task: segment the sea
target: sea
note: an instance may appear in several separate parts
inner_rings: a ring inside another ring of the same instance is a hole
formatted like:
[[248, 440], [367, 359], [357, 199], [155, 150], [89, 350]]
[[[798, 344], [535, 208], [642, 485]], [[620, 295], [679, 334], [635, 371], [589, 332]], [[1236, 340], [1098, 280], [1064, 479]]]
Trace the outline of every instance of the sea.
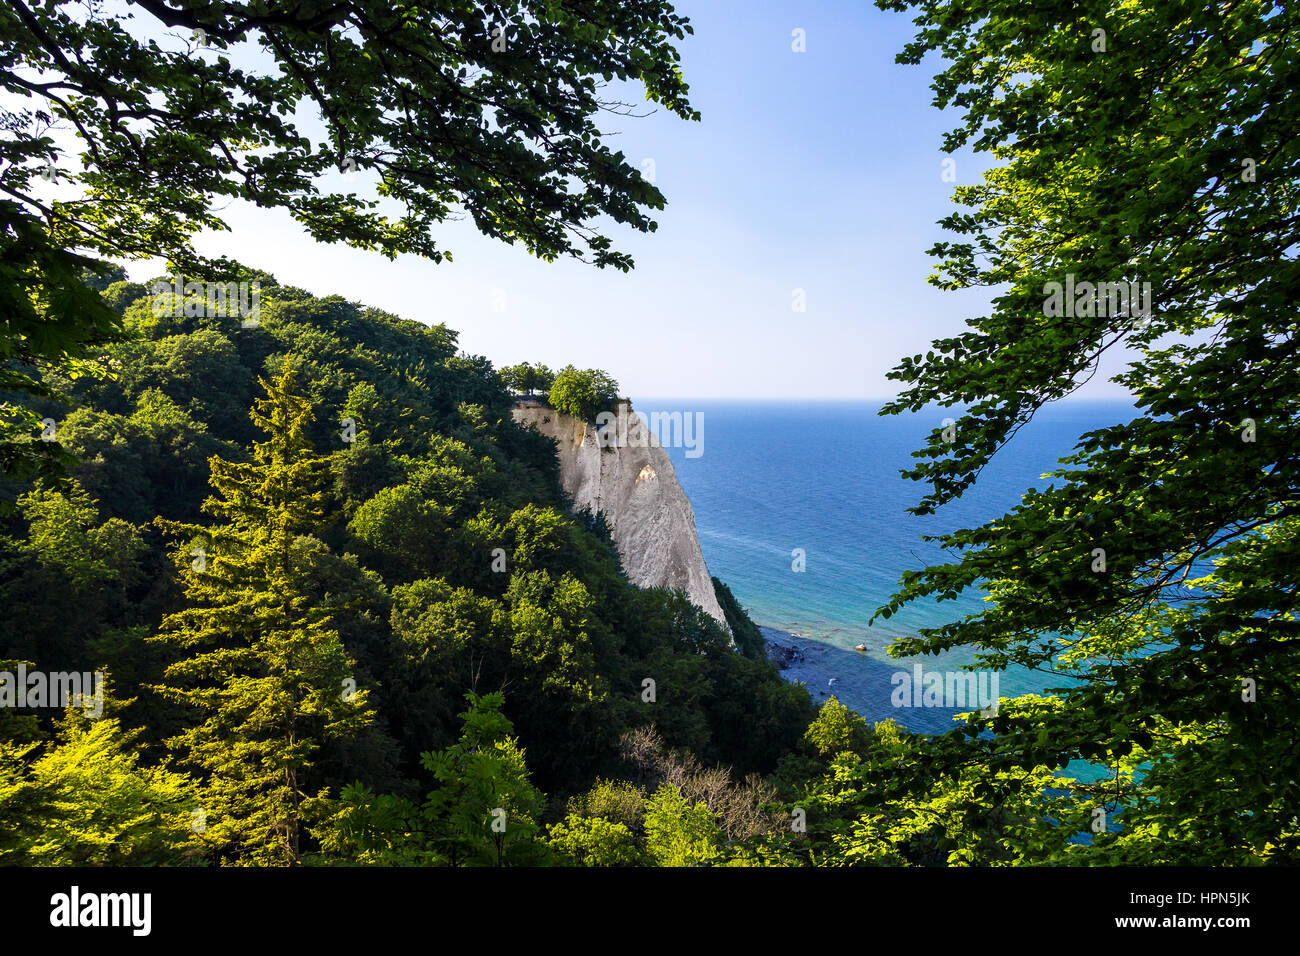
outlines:
[[[804, 682], [816, 702], [833, 696], [873, 722], [891, 718], [912, 730], [933, 733], [951, 729], [956, 714], [976, 707], [929, 706], [916, 676], [957, 671], [974, 660], [969, 648], [911, 658], [891, 658], [885, 649], [898, 637], [964, 617], [984, 607], [984, 591], [972, 588], [954, 600], [913, 602], [889, 619], [869, 619], [899, 589], [901, 573], [954, 559], [923, 536], [977, 526], [1014, 508], [1028, 488], [1046, 488], [1047, 476], [1088, 431], [1133, 419], [1136, 413], [1130, 402], [1069, 400], [1047, 405], [1008, 443], [962, 497], [924, 518], [907, 512], [924, 494], [926, 485], [902, 477], [930, 432], [960, 414], [942, 407], [894, 416], [879, 415], [883, 402], [751, 401], [658, 398], [633, 400], [642, 415], [657, 411], [666, 422], [678, 411], [693, 426], [691, 432], [660, 429], [680, 483], [692, 503], [699, 540], [710, 573], [725, 582], [771, 642], [794, 649], [794, 662], [782, 672], [787, 679]], [[1018, 667], [997, 674], [997, 695], [1005, 698], [1061, 687], [1063, 678]], [[983, 696], [993, 691], [992, 674], [984, 674]]]

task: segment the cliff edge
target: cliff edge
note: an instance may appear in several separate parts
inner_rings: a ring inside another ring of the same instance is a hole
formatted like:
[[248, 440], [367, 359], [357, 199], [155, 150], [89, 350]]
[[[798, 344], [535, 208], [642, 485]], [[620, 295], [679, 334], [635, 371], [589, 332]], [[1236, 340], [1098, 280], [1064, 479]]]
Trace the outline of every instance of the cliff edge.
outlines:
[[698, 541], [693, 510], [677, 479], [669, 457], [637, 414], [626, 415], [626, 429], [612, 429], [603, 449], [594, 426], [540, 404], [522, 403], [513, 408], [514, 420], [556, 441], [562, 486], [578, 510], [585, 508], [603, 515], [630, 581], [639, 587], [661, 587], [683, 590], [692, 602], [730, 631], [718, 600]]

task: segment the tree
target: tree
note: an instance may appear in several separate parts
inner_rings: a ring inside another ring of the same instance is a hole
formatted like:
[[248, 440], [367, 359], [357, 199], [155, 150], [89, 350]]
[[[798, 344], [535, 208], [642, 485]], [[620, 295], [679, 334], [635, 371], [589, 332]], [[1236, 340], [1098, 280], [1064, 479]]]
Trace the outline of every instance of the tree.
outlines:
[[[640, 209], [663, 207], [663, 196], [623, 156], [608, 149], [593, 116], [620, 106], [599, 96], [600, 79], [642, 82], [650, 100], [692, 119], [674, 45], [692, 30], [667, 4], [609, 5], [575, 11], [534, 0], [499, 6], [428, 1], [401, 5], [355, 0], [319, 9], [268, 10], [256, 2], [235, 2], [204, 8], [136, 0], [129, 11], [145, 21], [131, 29], [107, 11], [74, 11], [72, 4], [10, 4], [0, 19], [0, 49], [14, 68], [0, 79], [7, 94], [37, 103], [35, 109], [15, 116], [15, 135], [8, 141], [4, 192], [66, 229], [67, 238], [122, 257], [152, 253], [196, 262], [188, 237], [204, 228], [222, 228], [212, 199], [244, 198], [263, 207], [285, 207], [318, 240], [442, 258], [429, 233], [460, 203], [483, 232], [524, 246], [543, 258], [590, 253], [595, 264], [626, 268], [631, 262], [589, 225], [601, 214], [645, 232], [655, 227]], [[386, 194], [406, 209], [396, 222], [368, 211], [377, 204], [319, 182], [322, 175], [352, 168], [376, 173]], [[56, 179], [78, 181], [89, 189], [87, 204], [46, 205], [25, 191], [46, 162]], [[43, 132], [55, 119], [68, 122], [85, 150], [73, 164]], [[291, 119], [300, 100], [307, 100], [325, 125], [319, 142], [302, 135]], [[225, 52], [249, 42], [262, 52], [261, 70], [235, 67]], [[167, 49], [137, 34], [176, 30], [185, 40]]]
[[325, 741], [355, 736], [368, 724], [367, 691], [356, 688], [355, 669], [335, 629], [336, 610], [315, 598], [311, 585], [320, 544], [309, 537], [321, 525], [328, 460], [314, 455], [304, 435], [312, 414], [309, 404], [294, 392], [294, 373], [288, 369], [271, 381], [260, 380], [267, 396], [256, 401], [251, 419], [268, 437], [254, 446], [252, 463], [211, 459], [213, 496], [203, 509], [224, 523], [209, 528], [160, 519], [155, 522], [180, 542], [174, 553], [189, 606], [166, 618], [156, 638], [192, 654], [167, 667], [168, 684], [157, 689], [167, 697], [193, 706], [205, 719], [167, 742], [205, 773], [203, 843], [222, 857], [243, 864], [298, 864], [303, 857], [302, 824], [323, 814], [326, 792], [307, 792], [313, 758]]
[[1043, 490], [1031, 489], [1015, 510], [984, 525], [938, 537], [960, 560], [904, 575], [899, 593], [877, 614], [886, 618], [910, 601], [949, 597], [983, 582], [992, 600], [983, 612], [895, 643], [900, 656], [969, 646], [986, 666], [1024, 665], [1063, 675], [1056, 697], [1022, 699], [935, 742], [934, 761], [945, 767], [1053, 768], [1079, 758], [1112, 767], [1112, 781], [1077, 789], [1120, 820], [1120, 834], [1096, 839], [1087, 852], [1122, 862], [1240, 863], [1300, 860], [1300, 749], [1294, 744], [1300, 701], [1291, 690], [1300, 679], [1300, 373], [1297, 292], [1300, 287], [1300, 151], [1291, 93], [1300, 77], [1300, 10], [1265, 0], [1217, 8], [1184, 1], [1062, 7], [879, 0], [884, 9], [916, 8], [919, 33], [898, 59], [911, 64], [936, 51], [949, 61], [934, 83], [937, 106], [958, 105], [965, 119], [943, 145], [991, 151], [1000, 164], [954, 195], [964, 207], [943, 222], [958, 240], [936, 244], [936, 284], [944, 288], [1001, 287], [989, 314], [899, 365], [891, 375], [906, 386], [887, 414], [958, 404], [965, 408], [953, 429], [935, 430], [909, 477], [930, 485], [914, 512], [925, 515], [959, 496], [1042, 405], [1070, 394], [1123, 346], [1128, 365], [1111, 379], [1132, 390], [1141, 417], [1086, 434]]
[[505, 696], [499, 692], [481, 696], [471, 692], [464, 695], [470, 707], [460, 715], [464, 724], [458, 741], [446, 749], [422, 754], [422, 764], [436, 782], [421, 806], [394, 795], [377, 795], [362, 785], [346, 788], [338, 812], [319, 830], [323, 848], [332, 856], [385, 865], [499, 866], [547, 863], [547, 845], [538, 840], [538, 819], [546, 798], [530, 781], [522, 750], [512, 735], [512, 724], [501, 712]]
[[646, 850], [658, 866], [673, 867], [711, 865], [722, 858], [723, 839], [706, 804], [702, 801], [693, 804], [684, 797], [678, 788], [664, 783], [647, 801], [645, 815]]
[[118, 717], [89, 718], [74, 707], [59, 721], [56, 739], [43, 749], [38, 744], [18, 745], [0, 741], [0, 812], [7, 824], [0, 838], [0, 864], [33, 866], [113, 866], [179, 864], [192, 835], [193, 781], [163, 765], [142, 766], [136, 743], [140, 731], [123, 730]]
[[809, 725], [805, 738], [822, 758], [831, 758], [842, 752], [849, 751], [861, 757], [866, 755], [871, 742], [871, 731], [864, 718], [837, 700], [833, 695], [822, 706], [815, 720]]
[[554, 410], [585, 421], [593, 421], [598, 413], [611, 409], [618, 399], [618, 384], [603, 371], [594, 369], [580, 370], [569, 364], [557, 374], [549, 392], [548, 399]]
[[766, 660], [766, 642], [761, 632], [727, 585], [715, 576], [711, 578], [715, 594], [721, 608], [737, 649], [747, 658], [760, 661]]
[[149, 291], [143, 284], [129, 281], [123, 280], [110, 284], [102, 293], [102, 297], [109, 306], [120, 315], [124, 313], [126, 308], [136, 301], [148, 295]]
[[539, 363], [532, 367], [532, 377], [526, 380], [526, 386], [530, 391], [548, 392], [554, 382], [555, 374], [548, 366]]
[[503, 368], [500, 373], [503, 384], [511, 391], [531, 395], [536, 391], [549, 391], [556, 375], [545, 364], [534, 365], [526, 362]]
[[160, 513], [195, 518], [208, 477], [207, 460], [214, 454], [235, 452], [237, 445], [212, 439], [205, 423], [196, 420], [159, 389], [149, 388], [142, 391], [130, 416], [99, 411], [88, 405], [79, 406], [62, 421], [61, 438], [64, 447], [79, 457], [72, 475], [97, 499], [105, 512], [137, 522], [147, 522]]
[[548, 832], [548, 843], [557, 853], [581, 866], [604, 867], [638, 865], [643, 859], [634, 835], [626, 825], [597, 817], [586, 817], [576, 814], [568, 814], [564, 821], [550, 825]]
[[116, 517], [100, 522], [96, 503], [73, 481], [66, 493], [41, 486], [18, 498], [18, 510], [27, 523], [27, 535], [14, 542], [0, 535], [0, 655], [30, 659], [49, 669], [76, 669], [99, 664], [88, 645], [108, 628], [130, 622], [130, 589], [145, 577], [140, 559], [146, 547], [138, 529]]
[[[98, 257], [161, 257], [190, 279], [230, 280], [232, 264], [200, 256], [191, 244], [193, 234], [227, 228], [218, 211], [235, 199], [286, 210], [317, 240], [443, 260], [430, 228], [464, 210], [483, 232], [549, 261], [567, 255], [627, 271], [633, 264], [595, 224], [602, 217], [645, 233], [657, 227], [647, 212], [664, 208], [664, 197], [621, 152], [611, 151], [596, 120], [602, 111], [631, 116], [631, 106], [601, 96], [601, 86], [615, 79], [644, 84], [647, 98], [684, 118], [695, 119], [673, 44], [692, 30], [666, 3], [569, 8], [538, 0], [497, 5], [429, 0], [397, 6], [375, 0], [353, 0], [318, 8], [273, 9], [252, 0], [200, 6], [156, 0], [131, 0], [126, 15], [68, 2], [40, 4], [19, 0], [0, 9], [0, 87], [7, 101], [32, 105], [5, 112], [0, 159], [0, 302], [8, 322], [0, 341], [0, 389], [45, 394], [28, 362], [84, 372], [84, 348], [119, 334], [117, 315], [83, 276]], [[54, 444], [36, 442], [40, 420], [9, 401], [0, 406], [0, 475], [53, 475], [69, 463]], [[294, 122], [305, 102], [324, 126], [324, 136], [306, 135]], [[81, 189], [75, 203], [47, 198], [40, 179]], [[253, 67], [236, 67], [227, 52], [247, 44], [261, 52]], [[397, 219], [375, 211], [384, 196], [405, 210]], [[357, 195], [360, 180], [373, 189], [374, 199]], [[357, 181], [334, 176], [359, 170]]]
[[876, 724], [867, 760], [844, 750], [833, 759], [829, 770], [799, 802], [808, 812], [807, 852], [817, 865], [878, 865], [967, 866], [1070, 864], [1070, 851], [1085, 848], [1070, 842], [1077, 832], [1088, 827], [1088, 807], [1069, 792], [1070, 782], [1043, 768], [997, 770], [970, 764], [951, 777], [936, 771], [929, 761], [929, 746], [924, 737], [901, 734], [887, 723]]
[[609, 725], [610, 708], [608, 684], [596, 667], [593, 619], [595, 615], [594, 599], [583, 584], [571, 572], [555, 578], [543, 571], [512, 573], [507, 595], [510, 646], [509, 679], [523, 682], [530, 690], [513, 701], [515, 720], [525, 740], [536, 742], [540, 757], [537, 773], [542, 786], [549, 786], [558, 779], [572, 779], [591, 767], [595, 754], [612, 743]]
[[433, 840], [444, 849], [450, 865], [501, 865], [537, 862], [543, 846], [535, 840], [539, 829], [536, 820], [544, 806], [544, 797], [531, 783], [524, 760], [525, 754], [513, 737], [511, 723], [501, 712], [505, 696], [499, 692], [482, 697], [468, 692], [469, 709], [462, 715], [464, 726], [460, 741], [445, 751], [425, 754], [422, 763], [438, 784], [428, 795], [422, 812], [433, 823]]

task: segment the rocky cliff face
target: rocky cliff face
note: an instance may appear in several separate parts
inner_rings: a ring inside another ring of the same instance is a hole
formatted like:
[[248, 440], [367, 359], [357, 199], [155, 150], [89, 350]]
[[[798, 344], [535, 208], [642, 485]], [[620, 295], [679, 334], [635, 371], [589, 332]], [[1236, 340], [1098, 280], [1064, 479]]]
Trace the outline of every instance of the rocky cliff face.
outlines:
[[587, 508], [604, 516], [630, 581], [641, 587], [665, 587], [685, 591], [691, 601], [727, 628], [699, 543], [691, 504], [678, 482], [669, 457], [636, 414], [625, 416], [626, 428], [609, 428], [604, 447], [594, 426], [540, 405], [522, 404], [513, 411], [514, 418], [556, 441], [562, 485], [578, 509]]

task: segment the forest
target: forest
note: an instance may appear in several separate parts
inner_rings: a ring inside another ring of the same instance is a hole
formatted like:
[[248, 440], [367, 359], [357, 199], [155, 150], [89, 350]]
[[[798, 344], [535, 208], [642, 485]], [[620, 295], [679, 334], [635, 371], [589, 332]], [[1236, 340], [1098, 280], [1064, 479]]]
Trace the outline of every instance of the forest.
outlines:
[[[680, 749], [741, 776], [771, 773], [812, 717], [807, 692], [780, 681], [738, 605], [728, 602], [739, 643], [679, 594], [628, 585], [602, 520], [570, 514], [559, 488], [553, 444], [510, 421], [510, 396], [488, 361], [457, 352], [456, 333], [278, 285], [272, 276], [250, 274], [263, 293], [259, 325], [244, 329], [236, 307], [214, 316], [200, 298], [176, 307], [137, 284], [114, 280], [102, 293], [121, 312], [125, 336], [99, 357], [112, 376], [48, 382], [68, 403], [31, 406], [58, 423], [56, 439], [78, 462], [65, 483], [19, 491], [1, 557], [3, 655], [54, 671], [101, 671], [109, 675], [105, 718], [98, 724], [75, 708], [53, 724], [7, 709], [5, 816], [29, 824], [8, 831], [10, 862], [300, 862], [305, 858], [425, 862], [506, 861], [546, 844], [531, 838], [548, 807], [543, 790], [562, 803], [611, 778], [628, 787], [623, 737], [648, 734], [657, 761]], [[509, 815], [504, 838], [478, 833], [480, 800], [496, 800]], [[653, 705], [641, 702], [643, 679], [651, 674], [660, 690]], [[174, 750], [192, 772], [180, 773], [162, 756]], [[653, 761], [637, 772], [653, 783], [661, 771]]]

